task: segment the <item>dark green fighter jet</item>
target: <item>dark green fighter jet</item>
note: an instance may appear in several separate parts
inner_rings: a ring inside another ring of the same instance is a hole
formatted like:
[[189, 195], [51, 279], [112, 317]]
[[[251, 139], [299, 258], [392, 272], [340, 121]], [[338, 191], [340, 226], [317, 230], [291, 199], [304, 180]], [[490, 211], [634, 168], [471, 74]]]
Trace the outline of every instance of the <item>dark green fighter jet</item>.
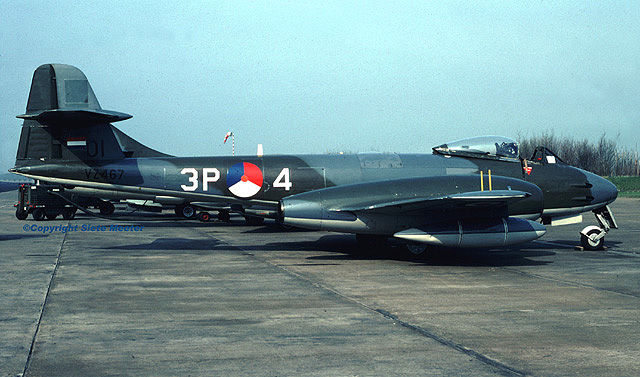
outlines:
[[[583, 245], [590, 249], [602, 248], [605, 232], [617, 227], [608, 205], [617, 198], [617, 188], [603, 178], [568, 165], [546, 148], [538, 146], [532, 159], [520, 159], [517, 142], [503, 137], [480, 137], [440, 145], [427, 154], [366, 153], [347, 155], [285, 155], [218, 157], [175, 157], [166, 155], [140, 144], [111, 124], [132, 116], [101, 108], [84, 74], [73, 66], [47, 63], [35, 71], [25, 114], [17, 116], [24, 119], [15, 166], [10, 171], [42, 182], [58, 185], [66, 191], [103, 198], [151, 200], [156, 203], [176, 205], [186, 215], [208, 203], [223, 205], [246, 215], [274, 218], [283, 224], [307, 228], [356, 234], [360, 242], [369, 243], [392, 237], [403, 240], [413, 252], [422, 252], [427, 245], [454, 247], [496, 247], [527, 242], [541, 237], [546, 231], [545, 225], [558, 225], [581, 222], [583, 212], [594, 212], [600, 226], [589, 226], [582, 231]], [[201, 220], [208, 220], [208, 213], [201, 212]]]

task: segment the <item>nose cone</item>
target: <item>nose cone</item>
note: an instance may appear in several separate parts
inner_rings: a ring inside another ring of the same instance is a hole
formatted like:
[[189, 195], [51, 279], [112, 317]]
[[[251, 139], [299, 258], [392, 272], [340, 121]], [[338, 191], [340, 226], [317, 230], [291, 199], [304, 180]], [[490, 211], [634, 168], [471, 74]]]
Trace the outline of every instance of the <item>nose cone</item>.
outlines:
[[10, 174], [11, 173], [18, 174], [27, 174], [30, 172], [31, 168], [29, 167], [16, 167], [9, 169]]
[[592, 196], [594, 197], [593, 202], [596, 203], [609, 204], [613, 202], [617, 197], [618, 193], [618, 189], [614, 184], [607, 180], [603, 178], [592, 173], [586, 172], [587, 177], [589, 182], [593, 185], [591, 189]]

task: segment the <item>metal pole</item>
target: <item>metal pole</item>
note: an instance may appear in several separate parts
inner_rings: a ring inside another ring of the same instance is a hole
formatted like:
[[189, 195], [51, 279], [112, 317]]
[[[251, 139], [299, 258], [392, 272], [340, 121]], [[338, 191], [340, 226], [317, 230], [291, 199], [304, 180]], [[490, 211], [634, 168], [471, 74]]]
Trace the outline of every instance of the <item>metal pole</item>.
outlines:
[[232, 139], [232, 155], [235, 156], [235, 136], [233, 132], [227, 132], [224, 139], [223, 144], [227, 141], [230, 136]]

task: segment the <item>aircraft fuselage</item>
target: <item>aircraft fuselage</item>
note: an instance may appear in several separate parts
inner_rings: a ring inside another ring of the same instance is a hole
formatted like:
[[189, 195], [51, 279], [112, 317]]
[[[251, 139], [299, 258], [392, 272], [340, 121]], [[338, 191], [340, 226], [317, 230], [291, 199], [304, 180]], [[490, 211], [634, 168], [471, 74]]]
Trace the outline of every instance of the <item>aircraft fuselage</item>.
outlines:
[[98, 164], [82, 162], [33, 166], [28, 169], [28, 175], [75, 181], [79, 185], [85, 184], [89, 187], [99, 183], [101, 188], [108, 188], [105, 184], [119, 188], [123, 186], [160, 190], [169, 196], [173, 193], [225, 196], [245, 200], [277, 201], [287, 196], [324, 188], [366, 182], [419, 177], [476, 176], [477, 184], [476, 190], [497, 190], [510, 188], [495, 186], [495, 177], [510, 177], [532, 183], [540, 187], [544, 195], [544, 210], [556, 216], [565, 213], [575, 213], [583, 211], [590, 205], [602, 205], [604, 195], [610, 195], [612, 185], [607, 181], [591, 173], [563, 164], [544, 164], [529, 162], [531, 170], [528, 175], [523, 169], [522, 162], [424, 154], [363, 153], [346, 155], [291, 155], [219, 157], [199, 157], [127, 158], [110, 163], [102, 161]]

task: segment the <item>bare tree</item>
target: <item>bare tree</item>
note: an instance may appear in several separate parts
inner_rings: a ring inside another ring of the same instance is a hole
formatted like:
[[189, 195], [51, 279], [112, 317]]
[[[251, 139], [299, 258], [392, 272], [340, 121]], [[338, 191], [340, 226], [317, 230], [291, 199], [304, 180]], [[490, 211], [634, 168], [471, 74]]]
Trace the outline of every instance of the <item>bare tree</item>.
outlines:
[[520, 142], [520, 154], [522, 158], [529, 158], [537, 146], [543, 146], [554, 152], [564, 161], [569, 164], [595, 173], [604, 176], [640, 176], [640, 164], [637, 151], [633, 152], [623, 148], [618, 147], [616, 141], [608, 138], [603, 133], [597, 141], [591, 142], [587, 139], [580, 140], [568, 137], [558, 137], [552, 132], [545, 132], [541, 134], [525, 137], [519, 136]]

